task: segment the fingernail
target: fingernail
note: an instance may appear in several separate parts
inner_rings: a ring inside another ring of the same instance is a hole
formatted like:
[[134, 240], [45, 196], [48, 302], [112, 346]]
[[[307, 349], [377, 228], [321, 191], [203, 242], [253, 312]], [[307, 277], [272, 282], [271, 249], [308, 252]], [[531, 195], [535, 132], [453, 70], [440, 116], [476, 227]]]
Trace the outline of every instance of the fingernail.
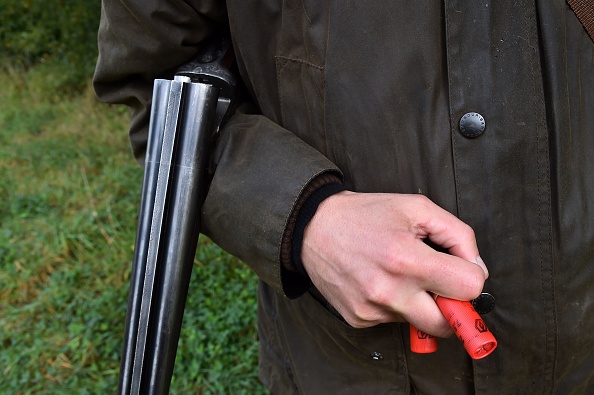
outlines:
[[483, 270], [484, 271], [486, 276], [485, 279], [489, 277], [489, 272], [484, 262], [480, 256], [477, 256], [476, 260], [476, 264], [480, 266]]

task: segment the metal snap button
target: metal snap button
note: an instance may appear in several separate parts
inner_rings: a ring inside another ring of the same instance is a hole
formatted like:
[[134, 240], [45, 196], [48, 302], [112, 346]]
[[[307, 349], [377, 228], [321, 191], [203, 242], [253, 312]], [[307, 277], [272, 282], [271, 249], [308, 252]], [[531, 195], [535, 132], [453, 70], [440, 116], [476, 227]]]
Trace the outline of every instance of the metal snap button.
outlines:
[[490, 312], [494, 309], [495, 305], [495, 298], [491, 294], [487, 293], [482, 293], [477, 298], [471, 301], [471, 303], [476, 311], [480, 314], [486, 314]]
[[377, 352], [372, 352], [370, 355], [372, 359], [376, 361], [380, 361], [384, 359], [383, 355], [381, 353]]
[[462, 116], [459, 123], [460, 133], [464, 136], [468, 138], [475, 138], [481, 135], [485, 130], [486, 124], [483, 116], [478, 113], [474, 112], [469, 112]]

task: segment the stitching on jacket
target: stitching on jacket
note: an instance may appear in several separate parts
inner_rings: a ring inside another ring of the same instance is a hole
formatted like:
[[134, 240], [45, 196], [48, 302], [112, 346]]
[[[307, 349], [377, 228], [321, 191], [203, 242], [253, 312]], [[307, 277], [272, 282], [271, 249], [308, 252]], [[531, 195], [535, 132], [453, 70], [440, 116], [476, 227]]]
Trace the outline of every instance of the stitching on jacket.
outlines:
[[448, 6], [447, 0], [444, 4], [443, 10], [445, 21], [446, 56], [446, 61], [448, 84], [448, 98], [449, 106], [450, 128], [450, 137], [453, 160], [454, 160], [454, 176], [457, 216], [461, 217], [461, 205], [459, 193], [460, 189], [458, 173], [459, 163], [456, 147], [456, 126], [453, 109], [452, 100], [452, 88], [453, 84], [452, 79], [452, 74], [450, 69], [451, 45], [450, 35], [451, 34], [447, 8]]
[[277, 55], [276, 58], [285, 61], [282, 67], [284, 68], [289, 61], [300, 63], [322, 71], [324, 70], [324, 67], [315, 64], [301, 59], [299, 59], [283, 56]]
[[284, 126], [283, 115], [283, 107], [284, 109], [283, 96], [281, 90], [281, 73], [289, 61], [279, 56], [275, 56], [275, 60], [277, 65], [276, 69], [277, 89], [279, 100], [280, 114], [279, 114], [281, 126]]
[[[548, 144], [546, 132], [544, 138], [538, 135], [536, 140], [537, 148], [536, 162], [537, 168], [537, 191], [538, 213], [538, 220], [539, 234], [541, 234], [544, 226], [548, 224], [546, 232], [548, 236], [546, 246], [541, 242], [539, 246], [539, 263], [541, 270], [542, 300], [545, 307], [545, 316], [550, 314], [553, 327], [552, 340], [553, 344], [551, 349], [549, 337], [551, 336], [546, 317], [544, 326], [545, 334], [545, 358], [543, 362], [543, 372], [545, 376], [545, 380], [554, 383], [555, 375], [556, 341], [556, 326], [557, 328], [554, 289], [554, 280], [553, 276], [554, 272], [552, 265], [551, 227], [550, 226], [551, 218], [550, 214], [543, 212], [542, 204], [543, 200], [541, 196], [544, 190], [547, 194], [544, 199], [549, 207], [551, 203], [550, 198], [550, 188], [541, 185], [542, 182], [547, 182], [546, 173], [550, 174], [548, 159], [542, 164], [540, 152], [548, 158]], [[527, 44], [532, 51], [531, 59], [537, 58], [539, 65], [541, 61], [538, 48], [533, 45], [531, 41], [532, 35], [528, 34], [526, 40]], [[546, 255], [545, 248], [549, 249], [549, 259], [551, 262], [548, 268], [550, 271], [548, 283], [549, 287], [545, 286], [547, 282], [544, 269], [546, 262]], [[538, 96], [537, 81], [533, 67], [531, 69], [532, 85], [535, 101]], [[553, 298], [551, 310], [547, 312], [547, 291], [551, 292]], [[523, 18], [526, 21], [525, 26], [530, 26], [530, 18], [528, 15], [526, 6]], [[539, 113], [541, 121], [545, 119], [546, 114], [543, 113], [542, 106], [540, 106]], [[549, 360], [548, 353], [552, 353], [552, 361]], [[550, 376], [546, 376], [547, 371], [550, 372]], [[541, 171], [544, 175], [544, 180], [541, 176]], [[543, 222], [545, 215], [547, 221]], [[537, 134], [539, 128], [536, 128]]]

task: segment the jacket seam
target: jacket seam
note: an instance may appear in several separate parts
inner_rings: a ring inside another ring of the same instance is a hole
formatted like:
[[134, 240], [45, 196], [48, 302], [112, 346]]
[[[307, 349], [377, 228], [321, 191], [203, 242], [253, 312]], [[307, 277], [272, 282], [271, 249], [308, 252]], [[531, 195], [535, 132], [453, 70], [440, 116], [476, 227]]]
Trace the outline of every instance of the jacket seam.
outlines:
[[324, 67], [323, 67], [302, 59], [295, 58], [279, 55], [277, 55], [276, 58], [284, 61], [282, 68], [290, 61], [291, 62], [295, 62], [300, 63], [319, 70], [324, 70]]
[[[550, 312], [551, 318], [552, 334], [549, 325], [549, 320], [545, 318], [544, 332], [545, 330], [545, 359], [543, 362], [543, 375], [545, 375], [545, 380], [550, 382], [554, 388], [555, 378], [556, 340], [556, 328], [557, 324], [556, 319], [554, 285], [554, 274], [551, 249], [551, 229], [550, 225], [551, 221], [550, 210], [544, 210], [542, 205], [544, 201], [549, 208], [551, 203], [550, 196], [550, 188], [542, 184], [548, 182], [546, 174], [550, 172], [547, 159], [543, 165], [541, 155], [548, 155], [547, 144], [547, 134], [542, 135], [538, 132], [540, 128], [535, 128], [537, 133], [537, 153], [536, 157], [537, 175], [537, 185], [539, 234], [547, 233], [547, 243], [539, 243], [539, 250], [541, 274], [542, 299], [546, 314], [548, 307], [547, 299], [552, 298]], [[540, 96], [538, 94], [537, 83], [534, 68], [531, 68], [532, 85], [535, 101], [543, 101], [536, 99]], [[527, 43], [531, 50], [531, 58], [540, 61], [538, 54], [539, 48], [535, 47], [528, 36]], [[549, 263], [548, 268], [550, 279], [547, 281], [545, 273], [546, 258], [547, 256], [546, 250], [549, 250]], [[542, 109], [544, 104], [540, 102], [539, 111], [540, 115], [539, 119], [543, 120], [545, 116]], [[525, 26], [530, 26], [529, 19], [526, 11], [522, 17], [526, 22]], [[546, 197], [542, 197], [542, 192], [546, 192]], [[547, 391], [545, 386], [542, 391]], [[550, 294], [549, 298], [546, 297], [549, 292]], [[550, 377], [546, 376], [550, 371]], [[555, 392], [552, 387], [551, 393]], [[544, 127], [541, 123], [540, 127]], [[546, 132], [546, 124], [544, 128]]]

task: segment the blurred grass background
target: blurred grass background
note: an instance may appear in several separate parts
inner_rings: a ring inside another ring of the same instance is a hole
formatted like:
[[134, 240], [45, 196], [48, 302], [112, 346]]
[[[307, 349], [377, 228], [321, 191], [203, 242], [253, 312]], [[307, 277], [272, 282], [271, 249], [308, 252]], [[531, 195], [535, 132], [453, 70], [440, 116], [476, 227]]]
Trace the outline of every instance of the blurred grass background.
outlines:
[[[101, 104], [96, 99], [90, 83], [96, 56], [96, 35], [100, 12], [99, 1], [65, 0], [55, 2], [3, 0], [0, 10], [0, 191], [0, 394], [107, 394], [116, 392], [142, 176], [142, 170], [132, 158], [127, 139], [128, 116], [126, 108]], [[247, 267], [202, 236], [194, 266], [171, 390], [171, 394], [265, 394], [257, 379], [256, 277]]]

